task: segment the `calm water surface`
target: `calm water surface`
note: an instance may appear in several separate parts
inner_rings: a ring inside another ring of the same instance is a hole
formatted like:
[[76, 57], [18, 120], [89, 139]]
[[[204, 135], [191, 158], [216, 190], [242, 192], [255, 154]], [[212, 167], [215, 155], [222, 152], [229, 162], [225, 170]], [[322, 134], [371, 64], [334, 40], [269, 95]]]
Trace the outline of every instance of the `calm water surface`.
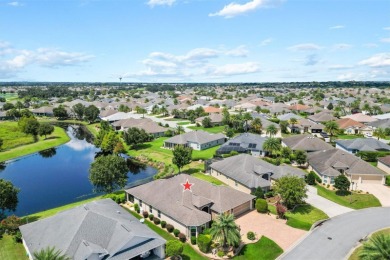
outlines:
[[[90, 165], [99, 151], [93, 144], [89, 143], [81, 128], [75, 129], [69, 126], [66, 131], [71, 138], [69, 142], [56, 148], [51, 149], [15, 160], [7, 162], [0, 170], [0, 178], [11, 181], [20, 191], [18, 195], [19, 201], [15, 214], [21, 216], [52, 208], [96, 196], [99, 194], [93, 192], [93, 187], [88, 178]], [[143, 180], [150, 178], [157, 173], [156, 169], [151, 167], [139, 168], [133, 166], [128, 174], [128, 187]]]

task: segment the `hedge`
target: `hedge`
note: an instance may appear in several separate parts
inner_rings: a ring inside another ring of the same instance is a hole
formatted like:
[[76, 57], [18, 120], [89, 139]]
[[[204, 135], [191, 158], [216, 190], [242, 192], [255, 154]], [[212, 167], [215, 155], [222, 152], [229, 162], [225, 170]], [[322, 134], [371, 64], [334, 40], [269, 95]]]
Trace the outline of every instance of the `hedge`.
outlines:
[[267, 200], [261, 199], [257, 199], [256, 201], [256, 205], [255, 205], [257, 212], [262, 213], [267, 213], [268, 211], [268, 205], [266, 201]]
[[200, 234], [197, 239], [197, 243], [199, 248], [201, 252], [206, 253], [208, 253], [210, 251], [211, 243], [212, 245], [212, 240], [210, 235], [206, 235]]

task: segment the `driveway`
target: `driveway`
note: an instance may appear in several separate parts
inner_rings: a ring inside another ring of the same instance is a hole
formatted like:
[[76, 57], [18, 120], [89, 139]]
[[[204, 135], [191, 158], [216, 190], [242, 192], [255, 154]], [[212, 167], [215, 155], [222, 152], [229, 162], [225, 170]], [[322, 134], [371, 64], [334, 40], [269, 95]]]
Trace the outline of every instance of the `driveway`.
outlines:
[[380, 202], [381, 202], [382, 206], [386, 207], [390, 207], [390, 187], [381, 184], [367, 183], [360, 183], [362, 184], [358, 184], [357, 189], [365, 191], [370, 193], [377, 197]]
[[306, 202], [321, 210], [327, 214], [330, 218], [349, 212], [354, 210], [353, 209], [346, 207], [340, 205], [322, 197], [317, 194], [317, 190], [316, 188], [311, 186], [307, 186], [308, 190], [307, 195], [309, 196], [306, 200]]
[[259, 238], [263, 235], [269, 238], [279, 245], [283, 250], [287, 249], [307, 233], [305, 230], [296, 229], [286, 225], [286, 220], [276, 219], [274, 215], [261, 214], [254, 210], [249, 213], [242, 216], [237, 219], [236, 222], [240, 227], [242, 236], [244, 242], [250, 242], [246, 236], [248, 231], [252, 231], [257, 234], [257, 238]]
[[351, 249], [359, 244], [359, 240], [380, 229], [390, 227], [390, 207], [375, 207], [349, 212], [345, 214], [337, 216], [325, 222], [320, 226], [311, 231], [299, 244], [279, 257], [278, 259], [288, 260], [307, 259], [325, 260], [336, 259], [343, 259], [347, 256]]

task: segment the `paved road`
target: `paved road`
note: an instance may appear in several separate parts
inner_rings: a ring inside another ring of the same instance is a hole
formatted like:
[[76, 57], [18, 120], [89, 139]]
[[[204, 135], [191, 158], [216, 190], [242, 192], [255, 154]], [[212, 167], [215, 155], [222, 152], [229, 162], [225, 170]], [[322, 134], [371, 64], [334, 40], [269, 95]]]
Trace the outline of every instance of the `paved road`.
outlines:
[[320, 260], [340, 260], [345, 258], [351, 249], [357, 245], [359, 240], [376, 231], [390, 226], [390, 207], [378, 207], [374, 208], [353, 211], [333, 218], [325, 222], [320, 226], [316, 228], [305, 237], [298, 245], [281, 255], [278, 259], [289, 260], [311, 259]]
[[306, 200], [306, 202], [323, 211], [331, 218], [345, 213], [353, 211], [353, 209], [348, 208], [335, 203], [318, 195], [317, 193], [317, 189], [316, 188], [311, 186], [307, 186], [308, 190], [307, 195], [309, 196]]

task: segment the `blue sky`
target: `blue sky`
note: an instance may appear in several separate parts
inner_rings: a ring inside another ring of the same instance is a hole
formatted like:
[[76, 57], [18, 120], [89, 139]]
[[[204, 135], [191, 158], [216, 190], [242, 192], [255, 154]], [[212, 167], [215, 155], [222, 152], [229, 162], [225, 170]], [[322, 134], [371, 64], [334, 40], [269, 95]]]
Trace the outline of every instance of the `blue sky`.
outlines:
[[121, 76], [125, 82], [269, 82], [302, 81], [364, 80], [390, 80], [390, 1], [386, 0], [184, 0], [72, 0], [50, 1], [28, 0], [22, 1], [0, 0], [0, 81], [63, 81], [118, 82]]

